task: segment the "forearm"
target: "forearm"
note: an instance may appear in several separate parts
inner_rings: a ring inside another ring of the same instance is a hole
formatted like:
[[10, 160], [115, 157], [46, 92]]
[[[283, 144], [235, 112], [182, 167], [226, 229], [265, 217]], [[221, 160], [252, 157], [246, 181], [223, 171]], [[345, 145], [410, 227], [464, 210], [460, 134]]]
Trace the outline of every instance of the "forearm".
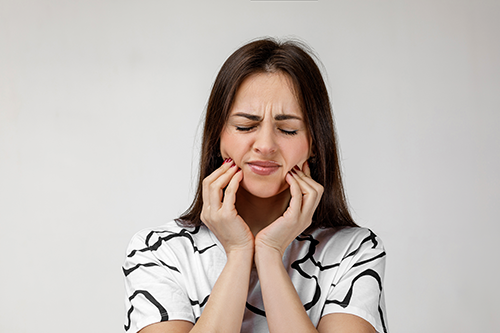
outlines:
[[191, 331], [194, 333], [198, 332], [207, 333], [215, 332], [222, 333], [240, 332], [244, 313], [248, 290], [250, 274], [253, 258], [253, 251], [239, 251], [229, 254], [227, 262], [222, 272], [214, 286], [203, 312], [196, 324]]
[[255, 261], [259, 277], [269, 330], [271, 333], [310, 332], [318, 332], [310, 320], [292, 283], [287, 272], [283, 266], [281, 254], [277, 251], [265, 248], [256, 248]]

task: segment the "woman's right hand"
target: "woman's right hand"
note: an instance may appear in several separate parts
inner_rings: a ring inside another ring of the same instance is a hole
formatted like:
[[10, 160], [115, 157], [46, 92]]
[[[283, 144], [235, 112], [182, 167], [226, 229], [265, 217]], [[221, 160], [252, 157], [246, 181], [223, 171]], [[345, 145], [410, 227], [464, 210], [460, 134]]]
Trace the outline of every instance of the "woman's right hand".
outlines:
[[239, 216], [235, 207], [236, 195], [240, 182], [243, 178], [242, 173], [232, 160], [226, 160], [224, 164], [203, 180], [202, 186], [203, 206], [201, 214], [201, 220], [215, 235], [224, 247], [228, 258], [227, 263], [218, 278], [211, 292], [208, 300], [201, 315], [194, 326], [190, 322], [179, 320], [171, 320], [153, 324], [144, 328], [140, 333], [179, 332], [205, 333], [210, 332], [240, 332], [244, 315], [253, 258], [254, 237], [244, 220]]
[[227, 255], [234, 251], [253, 251], [254, 243], [254, 238], [248, 226], [238, 213], [235, 207], [236, 195], [240, 182], [243, 178], [241, 169], [230, 159], [226, 159], [220, 167], [203, 180], [202, 186], [203, 206], [201, 214], [201, 220], [215, 235], [224, 247]]

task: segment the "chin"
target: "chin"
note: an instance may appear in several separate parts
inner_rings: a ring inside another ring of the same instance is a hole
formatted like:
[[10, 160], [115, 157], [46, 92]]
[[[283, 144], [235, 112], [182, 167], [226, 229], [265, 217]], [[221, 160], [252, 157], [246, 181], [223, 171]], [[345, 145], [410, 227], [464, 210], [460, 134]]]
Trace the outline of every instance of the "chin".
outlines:
[[284, 181], [281, 183], [276, 183], [267, 181], [255, 182], [245, 182], [245, 178], [244, 178], [241, 185], [245, 191], [254, 196], [264, 199], [270, 198], [275, 196], [281, 193], [285, 190], [289, 188], [289, 184]]

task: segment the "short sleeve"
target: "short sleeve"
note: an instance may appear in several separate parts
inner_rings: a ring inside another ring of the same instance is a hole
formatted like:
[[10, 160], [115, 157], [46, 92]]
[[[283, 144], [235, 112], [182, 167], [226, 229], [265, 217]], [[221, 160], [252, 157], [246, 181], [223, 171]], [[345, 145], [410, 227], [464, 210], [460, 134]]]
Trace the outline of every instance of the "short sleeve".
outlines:
[[176, 319], [194, 322], [195, 320], [189, 299], [183, 286], [178, 263], [175, 257], [167, 247], [162, 246], [161, 259], [157, 256], [158, 243], [150, 244], [153, 231], [143, 231], [136, 234], [129, 243], [127, 254], [123, 267], [126, 294], [125, 299], [126, 315], [124, 328], [126, 332], [136, 332], [146, 326], [154, 323]]
[[339, 269], [340, 274], [336, 276], [329, 289], [322, 316], [333, 313], [346, 313], [356, 315], [366, 320], [379, 332], [388, 332], [386, 316], [383, 282], [384, 277], [386, 254], [384, 247], [381, 241], [374, 233], [367, 229], [364, 229], [365, 233], [352, 243], [352, 247], [346, 256], [342, 259]]

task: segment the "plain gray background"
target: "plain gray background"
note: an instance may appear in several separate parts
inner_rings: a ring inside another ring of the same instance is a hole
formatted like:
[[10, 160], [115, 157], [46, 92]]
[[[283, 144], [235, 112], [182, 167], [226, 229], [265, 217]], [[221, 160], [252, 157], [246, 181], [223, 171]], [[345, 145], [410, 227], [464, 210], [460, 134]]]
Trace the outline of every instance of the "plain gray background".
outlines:
[[197, 171], [200, 121], [215, 74], [229, 54], [249, 40], [261, 36], [298, 37], [314, 48], [324, 65], [338, 128], [347, 196], [358, 224], [372, 228], [384, 241], [388, 254], [385, 287], [391, 332], [495, 332], [500, 328], [498, 275], [499, 271], [500, 161], [500, 1], [408, 1], [352, 1], [342, 0], [254, 2], [247, 0], [139, 0], [36, 1], [0, 0], [0, 332], [122, 332], [125, 313], [121, 266], [129, 239], [138, 230], [172, 220], [187, 208], [192, 198]]

